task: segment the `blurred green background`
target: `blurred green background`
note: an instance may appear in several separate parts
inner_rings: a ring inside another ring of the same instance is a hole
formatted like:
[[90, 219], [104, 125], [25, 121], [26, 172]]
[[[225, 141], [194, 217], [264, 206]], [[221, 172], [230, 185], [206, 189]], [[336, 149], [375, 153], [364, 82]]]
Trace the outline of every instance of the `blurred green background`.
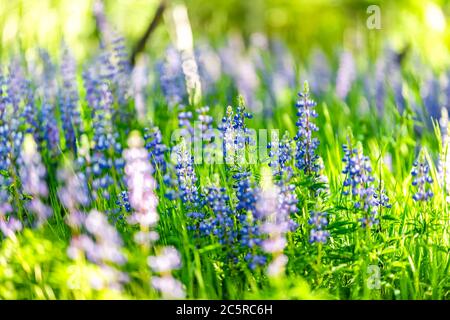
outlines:
[[[217, 46], [231, 33], [240, 32], [246, 40], [254, 32], [262, 32], [272, 37], [284, 40], [299, 59], [306, 56], [312, 48], [321, 47], [331, 57], [337, 48], [346, 47], [358, 53], [371, 56], [376, 55], [387, 43], [395, 49], [402, 50], [406, 47], [414, 48], [432, 67], [441, 68], [448, 66], [449, 62], [450, 31], [449, 26], [450, 1], [426, 0], [367, 1], [359, 0], [189, 0], [182, 1], [167, 0], [169, 8], [174, 4], [182, 2], [187, 6], [195, 40], [204, 39]], [[69, 45], [78, 59], [86, 59], [98, 46], [98, 33], [93, 13], [94, 0], [0, 0], [1, 53], [2, 58], [24, 49], [28, 54], [37, 47], [42, 47], [54, 52], [58, 51], [62, 38]], [[159, 0], [104, 0], [105, 13], [110, 24], [119, 32], [125, 36], [130, 47], [137, 41], [146, 28], [160, 2]], [[148, 51], [159, 52], [170, 42], [167, 9], [166, 15], [152, 35], [147, 47]], [[366, 9], [371, 5], [378, 5], [381, 13], [381, 29], [368, 30], [366, 23], [369, 16]]]

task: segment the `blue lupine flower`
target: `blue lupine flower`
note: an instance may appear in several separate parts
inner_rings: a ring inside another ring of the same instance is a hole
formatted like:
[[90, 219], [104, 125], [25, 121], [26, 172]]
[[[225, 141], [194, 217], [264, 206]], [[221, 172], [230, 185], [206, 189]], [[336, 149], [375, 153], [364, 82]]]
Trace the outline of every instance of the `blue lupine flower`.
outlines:
[[310, 237], [309, 241], [312, 243], [326, 243], [330, 235], [326, 228], [328, 224], [327, 212], [322, 212], [310, 211], [310, 218], [307, 223], [312, 226], [310, 233]]
[[414, 201], [428, 201], [432, 196], [433, 198], [433, 193], [430, 189], [429, 185], [433, 184], [433, 180], [430, 174], [430, 170], [427, 162], [425, 161], [415, 161], [413, 164], [413, 168], [411, 172], [413, 179], [412, 185], [417, 188], [417, 192], [413, 196]]
[[238, 202], [235, 210], [243, 210], [248, 211], [255, 212], [255, 208], [257, 196], [257, 191], [254, 185], [250, 179], [251, 173], [247, 171], [242, 172], [238, 172], [233, 175], [233, 179], [235, 179], [235, 183], [233, 186], [236, 191], [236, 195]]
[[69, 214], [77, 214], [81, 207], [86, 207], [91, 203], [90, 194], [87, 181], [86, 176], [83, 172], [77, 172], [70, 166], [58, 169], [57, 174], [58, 180], [60, 184], [58, 188], [58, 197], [63, 205], [67, 208]]
[[59, 129], [56, 117], [55, 118], [54, 108], [52, 105], [44, 100], [42, 103], [41, 111], [40, 120], [43, 130], [43, 138], [47, 145], [47, 149], [53, 154], [57, 153], [59, 149], [59, 142], [60, 140]]
[[251, 119], [253, 115], [245, 111], [242, 98], [240, 98], [239, 104], [234, 114], [233, 109], [230, 105], [227, 108], [226, 116], [222, 118], [222, 123], [219, 129], [222, 131], [223, 143], [223, 150], [225, 163], [235, 169], [239, 167], [245, 160], [246, 147], [255, 143], [249, 133], [249, 131], [245, 124], [245, 119]]
[[128, 213], [131, 212], [131, 206], [129, 202], [129, 196], [127, 191], [125, 190], [119, 194], [118, 200], [117, 198], [116, 203], [116, 204], [126, 212]]
[[78, 94], [76, 78], [76, 67], [74, 58], [71, 55], [67, 47], [63, 47], [63, 52], [61, 66], [61, 71], [62, 83], [60, 88], [59, 97], [62, 124], [67, 148], [77, 154], [76, 137], [76, 132], [79, 132], [81, 123], [80, 112], [78, 108], [78, 102], [79, 98]]
[[186, 99], [187, 95], [185, 81], [182, 68], [182, 62], [181, 57], [178, 51], [170, 45], [166, 51], [165, 60], [157, 64], [157, 70], [159, 74], [160, 78], [160, 86], [167, 103], [170, 108], [183, 103]]
[[[105, 198], [109, 198], [108, 187], [114, 184], [114, 180], [110, 173], [111, 169], [116, 170], [118, 179], [123, 179], [123, 169], [125, 164], [122, 155], [122, 147], [119, 141], [119, 137], [117, 132], [113, 132], [112, 115], [112, 110], [113, 96], [107, 83], [104, 83], [96, 88], [100, 101], [95, 103], [93, 110], [93, 125], [94, 133], [93, 142], [94, 140], [91, 168], [93, 176], [93, 180], [92, 184], [95, 191], [102, 189], [102, 194]], [[93, 196], [96, 197], [96, 191]], [[124, 181], [117, 181], [120, 183]]]
[[162, 173], [166, 172], [167, 167], [167, 163], [165, 159], [165, 153], [167, 150], [167, 146], [163, 143], [160, 129], [158, 127], [154, 127], [151, 129], [145, 127], [144, 132], [145, 147], [147, 150], [153, 167], [159, 169]]
[[212, 233], [219, 238], [219, 243], [224, 244], [233, 245], [237, 240], [237, 233], [235, 229], [234, 217], [234, 213], [231, 209], [228, 203], [229, 202], [229, 198], [226, 192], [225, 188], [210, 187], [205, 193], [206, 195], [206, 200], [214, 213], [214, 217], [211, 223], [213, 227]]
[[348, 138], [348, 145], [343, 145], [344, 155], [343, 161], [345, 165], [343, 172], [346, 176], [346, 177], [343, 183], [343, 194], [350, 197], [352, 199], [355, 209], [360, 210], [364, 212], [364, 217], [360, 219], [363, 227], [378, 224], [377, 216], [380, 208], [383, 207], [390, 208], [389, 199], [383, 190], [379, 190], [378, 194], [374, 185], [375, 179], [372, 175], [372, 169], [369, 158], [362, 153], [362, 147], [353, 148], [351, 144], [350, 138]]
[[178, 181], [179, 195], [185, 205], [190, 206], [196, 206], [199, 200], [199, 196], [197, 186], [197, 179], [194, 168], [193, 163], [194, 160], [192, 155], [185, 140], [183, 140], [180, 144], [174, 147], [173, 149], [176, 159], [175, 169]]
[[269, 165], [271, 168], [275, 177], [282, 183], [290, 181], [293, 174], [293, 169], [290, 164], [293, 159], [294, 152], [292, 146], [292, 141], [289, 137], [289, 134], [286, 132], [283, 137], [280, 141], [274, 143], [270, 142], [268, 144], [269, 154], [270, 160]]
[[115, 61], [115, 71], [113, 81], [114, 79], [116, 97], [119, 105], [125, 105], [128, 101], [130, 95], [129, 90], [129, 80], [131, 72], [131, 67], [129, 64], [128, 55], [126, 51], [124, 40], [125, 39], [121, 36], [118, 35], [112, 39], [112, 56]]
[[206, 43], [201, 44], [196, 46], [195, 51], [195, 57], [197, 62], [198, 68], [198, 72], [200, 76], [201, 83], [202, 93], [206, 95], [211, 94], [216, 90], [216, 84], [220, 78], [222, 72], [220, 58], [216, 52]]
[[42, 163], [40, 155], [37, 150], [37, 146], [31, 135], [27, 135], [24, 144], [24, 149], [22, 154], [23, 164], [20, 168], [20, 176], [24, 193], [33, 197], [27, 204], [27, 209], [36, 215], [38, 225], [40, 225], [51, 215], [52, 211], [50, 207], [44, 204], [43, 200], [47, 198], [48, 194], [48, 187], [45, 180], [46, 176], [46, 171], [45, 167]]
[[52, 105], [56, 104], [57, 86], [57, 68], [51, 59], [49, 52], [45, 49], [39, 48], [38, 51], [39, 56], [42, 63], [42, 71], [39, 76], [38, 80], [40, 85], [36, 90], [40, 92], [42, 99]]
[[297, 114], [299, 118], [296, 124], [298, 128], [298, 132], [294, 138], [297, 142], [296, 155], [296, 167], [306, 173], [304, 174], [312, 174], [317, 173], [320, 169], [318, 162], [319, 157], [316, 153], [316, 150], [319, 144], [319, 140], [313, 136], [314, 131], [318, 131], [318, 127], [314, 124], [313, 119], [318, 116], [314, 109], [316, 102], [310, 99], [309, 86], [305, 80], [303, 93], [299, 93], [300, 100], [298, 100], [296, 105], [298, 109]]

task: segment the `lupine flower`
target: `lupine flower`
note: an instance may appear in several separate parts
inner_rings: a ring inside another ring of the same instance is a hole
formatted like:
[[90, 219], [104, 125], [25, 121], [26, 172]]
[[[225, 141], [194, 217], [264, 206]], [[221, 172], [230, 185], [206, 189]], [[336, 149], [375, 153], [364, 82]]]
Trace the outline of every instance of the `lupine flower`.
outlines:
[[144, 133], [145, 147], [148, 151], [151, 163], [153, 167], [159, 169], [162, 173], [166, 172], [167, 167], [167, 163], [165, 159], [165, 153], [167, 150], [167, 146], [163, 143], [160, 129], [157, 127], [153, 127], [152, 129], [146, 128], [144, 129]]
[[91, 262], [97, 264], [100, 268], [102, 275], [101, 279], [96, 277], [90, 279], [92, 288], [99, 290], [105, 288], [120, 290], [123, 283], [128, 282], [128, 276], [117, 269], [114, 265], [122, 265], [127, 261], [122, 252], [122, 241], [116, 229], [109, 224], [105, 215], [93, 209], [89, 214], [77, 214], [78, 222], [77, 227], [82, 229], [84, 233], [75, 235], [71, 240], [67, 253], [71, 259], [76, 260], [85, 256]]
[[141, 229], [136, 238], [140, 241], [147, 240], [143, 243], [155, 240], [158, 237], [154, 231], [150, 232], [150, 228], [156, 225], [159, 218], [156, 208], [158, 200], [154, 192], [156, 188], [156, 182], [152, 175], [153, 169], [148, 160], [148, 154], [146, 150], [143, 146], [143, 139], [137, 134], [131, 134], [128, 143], [129, 148], [124, 151], [124, 157], [126, 161], [125, 171], [129, 202], [134, 211], [128, 219], [129, 223], [139, 225]]
[[275, 69], [272, 76], [271, 87], [273, 92], [278, 99], [284, 91], [295, 86], [296, 80], [294, 64], [294, 61], [292, 56], [284, 45], [281, 41], [275, 41], [273, 44], [274, 63]]
[[171, 274], [171, 271], [181, 268], [181, 259], [180, 255], [176, 249], [172, 247], [164, 247], [158, 255], [148, 257], [147, 262], [153, 271], [160, 274], [160, 276], [153, 276], [151, 280], [152, 286], [162, 294], [163, 298], [168, 299], [181, 299], [185, 297], [185, 292], [182, 283], [174, 278]]
[[31, 135], [27, 135], [24, 144], [24, 148], [22, 156], [23, 164], [20, 169], [20, 175], [22, 183], [23, 192], [33, 197], [27, 205], [28, 210], [36, 214], [37, 222], [40, 226], [52, 213], [51, 208], [44, 204], [43, 199], [47, 198], [48, 194], [48, 188], [45, 180], [46, 176], [46, 170], [44, 165], [42, 164], [40, 154], [38, 153], [36, 144]]
[[[113, 178], [110, 172], [113, 167], [116, 172], [118, 177], [122, 177], [124, 165], [124, 161], [122, 157], [122, 147], [118, 140], [118, 134], [113, 132], [111, 119], [112, 115], [112, 108], [113, 98], [108, 85], [104, 82], [99, 89], [100, 102], [95, 105], [93, 124], [94, 126], [94, 140], [92, 162], [93, 185], [94, 191], [101, 190], [104, 198], [109, 198], [109, 194], [108, 189], [114, 182]], [[94, 192], [94, 197], [97, 195]]]
[[75, 172], [71, 166], [67, 166], [59, 169], [57, 173], [58, 181], [60, 182], [60, 186], [58, 189], [58, 196], [61, 202], [67, 209], [70, 214], [75, 214], [79, 211], [80, 207], [87, 207], [90, 202], [90, 193], [88, 187], [86, 176], [83, 172]]
[[38, 80], [41, 85], [35, 89], [40, 92], [40, 96], [47, 102], [52, 105], [56, 102], [57, 89], [57, 69], [50, 56], [48, 51], [41, 48], [37, 51], [42, 62], [42, 71], [39, 76]]
[[338, 97], [342, 99], [346, 98], [356, 78], [356, 68], [353, 56], [350, 51], [344, 51], [340, 57], [339, 68], [337, 73], [336, 84], [336, 92]]
[[49, 103], [43, 101], [41, 109], [40, 123], [41, 123], [43, 130], [43, 137], [47, 144], [47, 148], [55, 155], [58, 151], [60, 138], [58, 125], [56, 117], [55, 118], [54, 107]]
[[197, 186], [197, 179], [194, 168], [193, 163], [193, 158], [189, 149], [188, 145], [184, 139], [177, 145], [173, 148], [173, 152], [176, 160], [175, 169], [178, 181], [179, 195], [184, 204], [188, 206], [195, 206], [199, 200], [199, 196]]
[[221, 127], [219, 128], [222, 132], [223, 142], [223, 150], [225, 163], [233, 168], [237, 168], [245, 162], [245, 158], [246, 146], [253, 144], [254, 142], [249, 134], [249, 130], [245, 125], [245, 119], [251, 119], [252, 115], [246, 111], [241, 98], [239, 104], [234, 114], [232, 106], [227, 107], [226, 117], [223, 117]]
[[206, 94], [211, 94], [215, 89], [216, 84], [220, 78], [222, 72], [221, 67], [221, 63], [220, 58], [216, 52], [205, 43], [195, 47], [195, 56], [198, 66], [198, 70], [200, 77], [202, 92]]
[[259, 85], [259, 80], [254, 63], [250, 57], [244, 53], [244, 47], [242, 39], [236, 36], [236, 37], [229, 38], [227, 46], [220, 49], [219, 53], [222, 63], [222, 70], [233, 79], [238, 91], [244, 98], [251, 111], [255, 112], [261, 110], [262, 106], [256, 97], [256, 91]]
[[321, 95], [329, 90], [332, 80], [332, 72], [329, 61], [325, 55], [322, 51], [318, 49], [314, 49], [311, 54], [309, 61], [310, 67], [307, 72], [307, 79], [310, 79], [311, 87], [311, 91], [317, 95]]
[[390, 208], [389, 200], [385, 194], [380, 189], [380, 194], [377, 194], [374, 184], [375, 179], [372, 175], [372, 169], [369, 158], [363, 154], [361, 147], [353, 148], [350, 138], [348, 138], [348, 145], [343, 145], [344, 155], [343, 161], [345, 165], [343, 172], [346, 176], [343, 185], [343, 194], [350, 197], [352, 199], [355, 209], [360, 210], [364, 213], [364, 217], [359, 220], [363, 226], [370, 226], [379, 222], [377, 217], [380, 207]]
[[80, 112], [78, 108], [78, 99], [79, 101], [76, 78], [76, 68], [75, 61], [69, 52], [68, 48], [64, 46], [61, 67], [62, 82], [59, 94], [59, 100], [61, 111], [61, 119], [67, 147], [71, 150], [76, 153], [76, 134], [77, 130], [81, 130], [80, 126], [81, 124]]
[[221, 188], [214, 186], [209, 186], [204, 192], [206, 203], [215, 215], [209, 220], [204, 219], [199, 219], [199, 227], [200, 235], [208, 235], [211, 233], [217, 238], [219, 243], [232, 247], [237, 241], [237, 236], [236, 225], [234, 219], [235, 214], [229, 205], [229, 197], [226, 193], [225, 188]]
[[172, 47], [168, 47], [166, 51], [165, 60], [157, 65], [158, 73], [160, 76], [160, 86], [169, 107], [172, 108], [177, 105], [181, 104], [185, 101], [187, 94], [186, 90], [184, 77], [182, 69], [182, 62], [181, 57], [179, 53], [176, 49]]
[[123, 37], [117, 34], [112, 40], [112, 58], [114, 62], [115, 72], [113, 78], [114, 83], [116, 88], [115, 87], [116, 98], [119, 105], [122, 106], [126, 105], [128, 101], [130, 96], [129, 79], [131, 75], [131, 67], [129, 64], [128, 55], [126, 51], [125, 42]]
[[433, 198], [433, 193], [429, 186], [434, 182], [430, 174], [430, 169], [428, 164], [426, 160], [418, 160], [413, 163], [413, 168], [411, 172], [413, 179], [412, 185], [416, 188], [416, 192], [413, 196], [414, 201], [428, 201], [432, 196]]
[[134, 97], [134, 103], [138, 119], [144, 119], [146, 114], [146, 109], [148, 94], [148, 87], [149, 81], [148, 76], [149, 72], [148, 67], [148, 58], [144, 57], [137, 60], [135, 65], [132, 71], [132, 88]]
[[[269, 268], [274, 276], [281, 273], [285, 266], [280, 264], [281, 260], [277, 259], [279, 255], [284, 255], [283, 251], [287, 243], [285, 235], [290, 230], [290, 222], [289, 211], [284, 210], [280, 210], [280, 189], [272, 183], [272, 174], [271, 170], [262, 171], [262, 185], [256, 205], [256, 216], [261, 223], [260, 230], [261, 234], [266, 236], [262, 242], [261, 247], [264, 252], [272, 255], [275, 259]], [[275, 271], [275, 266], [279, 267], [279, 269]]]
[[322, 212], [310, 211], [310, 218], [307, 223], [312, 226], [310, 233], [310, 237], [309, 241], [312, 243], [326, 243], [330, 235], [326, 228], [328, 224], [327, 212]]
[[280, 141], [270, 142], [268, 144], [269, 154], [270, 160], [269, 165], [278, 181], [286, 182], [290, 181], [293, 174], [293, 169], [291, 165], [290, 165], [293, 159], [294, 152], [292, 146], [292, 141], [289, 137], [289, 134], [286, 132], [283, 137]]
[[314, 109], [316, 103], [310, 99], [308, 83], [305, 81], [303, 92], [299, 94], [300, 100], [298, 100], [296, 105], [298, 109], [297, 114], [299, 118], [296, 124], [298, 128], [298, 132], [294, 138], [297, 142], [296, 155], [296, 165], [298, 169], [302, 170], [307, 174], [312, 174], [317, 173], [320, 168], [318, 161], [319, 157], [316, 153], [316, 150], [319, 144], [319, 140], [313, 136], [314, 131], [318, 131], [318, 127], [314, 124], [313, 119], [317, 117], [317, 114]]
[[403, 93], [403, 77], [401, 69], [400, 61], [398, 58], [398, 54], [391, 49], [390, 49], [384, 54], [386, 55], [387, 63], [386, 69], [389, 70], [389, 76], [387, 79], [388, 83], [394, 94], [394, 99], [399, 112], [400, 114], [404, 111], [406, 104], [406, 100]]

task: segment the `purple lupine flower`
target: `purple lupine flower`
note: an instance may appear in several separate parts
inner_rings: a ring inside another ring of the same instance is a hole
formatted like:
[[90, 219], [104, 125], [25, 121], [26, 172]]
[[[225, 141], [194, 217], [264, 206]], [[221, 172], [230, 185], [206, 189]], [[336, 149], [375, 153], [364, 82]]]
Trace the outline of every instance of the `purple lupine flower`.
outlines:
[[356, 79], [356, 68], [354, 59], [352, 53], [349, 51], [345, 51], [340, 55], [339, 68], [337, 73], [336, 84], [336, 93], [339, 98], [344, 99], [346, 98], [353, 84]]
[[131, 76], [131, 67], [129, 63], [128, 56], [126, 50], [124, 38], [122, 36], [116, 35], [112, 40], [112, 57], [115, 63], [115, 71], [113, 79], [115, 85], [115, 89], [116, 97], [118, 104], [122, 106], [127, 104], [130, 97], [129, 79]]
[[329, 61], [325, 55], [322, 51], [318, 49], [314, 49], [311, 54], [310, 59], [309, 65], [310, 67], [307, 71], [307, 79], [310, 79], [311, 87], [312, 92], [317, 95], [321, 95], [325, 93], [329, 90], [332, 80], [332, 73]]
[[212, 233], [218, 240], [220, 244], [229, 246], [232, 251], [234, 246], [237, 242], [238, 234], [236, 230], [236, 225], [234, 219], [235, 214], [229, 204], [230, 199], [226, 193], [226, 189], [215, 186], [210, 186], [205, 189], [205, 202], [213, 212], [213, 217], [209, 220], [200, 217], [198, 227], [201, 235], [208, 235]]
[[60, 184], [58, 191], [58, 196], [61, 202], [67, 209], [69, 214], [77, 214], [81, 206], [82, 207], [87, 207], [90, 203], [90, 193], [87, 182], [86, 175], [82, 172], [75, 171], [71, 166], [67, 166], [63, 168], [60, 168], [57, 172], [57, 177]]
[[430, 169], [428, 164], [426, 160], [418, 160], [413, 163], [413, 168], [411, 172], [413, 179], [412, 184], [417, 190], [415, 194], [413, 195], [413, 199], [418, 202], [423, 201], [425, 202], [434, 196], [429, 186], [434, 182], [430, 174]]
[[176, 173], [178, 182], [179, 194], [180, 197], [183, 202], [183, 204], [189, 207], [194, 207], [198, 205], [199, 195], [197, 185], [197, 178], [193, 164], [194, 160], [188, 145], [186, 141], [183, 139], [180, 144], [173, 147], [173, 152], [176, 161], [175, 168]]
[[161, 172], [165, 173], [167, 169], [167, 163], [165, 159], [165, 153], [168, 149], [166, 145], [162, 142], [162, 135], [160, 129], [157, 127], [150, 128], [152, 129], [146, 128], [144, 129], [144, 133], [145, 147], [149, 154], [150, 161], [152, 165], [155, 169], [161, 170]]
[[238, 91], [244, 98], [251, 111], [260, 111], [262, 106], [260, 101], [257, 100], [256, 95], [256, 91], [259, 86], [259, 80], [254, 63], [250, 57], [244, 53], [244, 47], [242, 39], [238, 37], [229, 38], [227, 46], [220, 49], [219, 53], [222, 63], [222, 69], [224, 73], [230, 76], [235, 84]]
[[388, 203], [389, 199], [381, 189], [378, 194], [374, 185], [375, 179], [372, 175], [372, 169], [369, 158], [363, 154], [361, 146], [354, 148], [351, 143], [350, 137], [348, 137], [348, 145], [343, 145], [344, 155], [343, 161], [345, 165], [343, 172], [346, 176], [346, 177], [343, 183], [343, 194], [350, 197], [353, 202], [354, 208], [363, 212], [365, 216], [359, 220], [364, 227], [373, 225], [379, 223], [377, 216], [381, 207], [389, 208], [390, 204]]
[[80, 132], [81, 121], [79, 108], [78, 104], [79, 100], [76, 77], [76, 65], [75, 60], [70, 53], [67, 47], [63, 46], [63, 52], [61, 60], [61, 83], [59, 93], [59, 101], [61, 112], [61, 119], [67, 148], [76, 154], [77, 150], [76, 139], [77, 141], [77, 132]]
[[43, 130], [43, 138], [47, 145], [47, 149], [53, 154], [58, 154], [59, 144], [60, 138], [58, 125], [53, 105], [52, 105], [44, 100], [42, 103], [40, 118], [40, 122], [42, 126]]
[[102, 213], [93, 209], [89, 214], [79, 213], [71, 220], [76, 220], [75, 227], [83, 232], [72, 237], [67, 253], [71, 259], [76, 260], [86, 258], [100, 267], [100, 277], [91, 277], [91, 287], [96, 290], [107, 288], [117, 290], [121, 290], [123, 283], [128, 282], [128, 276], [116, 268], [115, 265], [122, 265], [126, 262], [126, 258], [122, 252], [122, 241], [116, 229], [108, 223], [107, 217]]
[[195, 55], [198, 67], [198, 71], [200, 76], [202, 91], [205, 94], [212, 94], [216, 88], [216, 84], [219, 80], [222, 74], [220, 57], [218, 55], [207, 43], [203, 43], [195, 48]]
[[40, 48], [38, 51], [39, 57], [42, 64], [42, 70], [38, 77], [38, 80], [41, 85], [36, 88], [37, 91], [40, 92], [40, 96], [46, 101], [52, 105], [56, 103], [57, 89], [57, 68], [52, 60], [48, 51], [44, 49]]
[[282, 258], [284, 249], [287, 243], [286, 234], [294, 229], [295, 224], [291, 218], [291, 214], [297, 211], [296, 205], [297, 201], [296, 195], [292, 191], [287, 185], [283, 183], [273, 184], [272, 179], [273, 171], [269, 169], [262, 172], [261, 189], [259, 193], [256, 205], [256, 217], [261, 222], [260, 229], [261, 234], [265, 236], [262, 241], [261, 247], [264, 252], [271, 255], [273, 258], [268, 268], [268, 272], [270, 276], [280, 275], [284, 268], [283, 260], [287, 264], [287, 257]]
[[271, 87], [276, 97], [280, 97], [281, 94], [286, 90], [295, 86], [296, 80], [294, 64], [294, 61], [292, 56], [284, 45], [281, 41], [274, 41], [273, 45], [274, 63], [275, 69], [273, 73], [273, 79], [271, 82]]
[[240, 97], [239, 105], [236, 109], [236, 112], [233, 112], [233, 108], [230, 106], [227, 107], [226, 116], [222, 118], [222, 123], [219, 129], [222, 133], [223, 149], [225, 164], [236, 170], [245, 162], [245, 157], [246, 147], [254, 144], [255, 142], [249, 133], [249, 129], [246, 127], [245, 120], [253, 117], [251, 113], [245, 112], [245, 107], [244, 107], [242, 98]]
[[326, 229], [328, 222], [327, 213], [323, 212], [311, 211], [309, 221], [308, 219], [308, 224], [312, 226], [310, 233], [310, 240], [309, 238], [310, 243], [320, 243], [325, 244], [329, 238], [330, 234]]
[[168, 299], [181, 299], [185, 297], [185, 291], [182, 283], [176, 279], [171, 275], [171, 271], [181, 268], [181, 257], [177, 250], [172, 247], [164, 247], [157, 256], [150, 256], [147, 260], [148, 264], [152, 270], [161, 276], [153, 276], [151, 280], [151, 286], [161, 293], [163, 298]]
[[126, 258], [121, 251], [122, 243], [120, 236], [115, 228], [109, 224], [105, 215], [93, 209], [89, 214], [85, 215], [81, 222], [82, 227], [85, 229], [86, 233], [75, 236], [72, 238], [68, 252], [69, 258], [76, 259], [81, 255], [85, 255], [92, 262], [100, 265], [105, 263], [122, 264], [126, 262]]
[[310, 98], [308, 81], [305, 81], [304, 85], [304, 89], [302, 93], [299, 93], [300, 100], [297, 101], [296, 105], [298, 109], [297, 114], [299, 118], [296, 124], [298, 128], [297, 134], [294, 138], [296, 141], [296, 166], [299, 170], [303, 170], [305, 174], [316, 174], [320, 170], [320, 166], [318, 162], [319, 157], [316, 153], [316, 150], [319, 144], [319, 140], [315, 137], [313, 137], [313, 133], [319, 129], [312, 120], [318, 116], [314, 109], [316, 102]]
[[171, 46], [166, 49], [166, 53], [164, 61], [157, 63], [157, 71], [159, 75], [160, 84], [162, 92], [166, 100], [167, 105], [172, 108], [177, 105], [183, 104], [186, 101], [187, 95], [186, 87], [183, 73], [181, 55], [174, 47]]
[[136, 64], [133, 69], [131, 77], [132, 81], [132, 89], [135, 108], [138, 119], [144, 119], [146, 115], [147, 105], [147, 99], [149, 94], [148, 90], [149, 80], [149, 69], [148, 65], [149, 63], [147, 57], [142, 57], [136, 61]]
[[47, 220], [47, 219], [52, 213], [51, 208], [44, 203], [43, 200], [48, 197], [48, 189], [46, 181], [46, 168], [42, 163], [40, 154], [38, 153], [36, 144], [31, 135], [27, 135], [24, 142], [24, 147], [22, 155], [23, 164], [20, 168], [20, 175], [22, 183], [23, 192], [33, 198], [27, 204], [27, 209], [36, 215], [38, 225], [40, 225]]
[[93, 183], [94, 191], [101, 190], [104, 198], [109, 198], [109, 187], [114, 184], [114, 180], [110, 172], [113, 168], [117, 173], [117, 177], [122, 177], [124, 162], [122, 155], [122, 147], [118, 140], [118, 133], [113, 132], [112, 115], [112, 109], [113, 97], [107, 84], [103, 83], [98, 89], [100, 100], [96, 105], [93, 116], [94, 136], [94, 141], [92, 161], [92, 165]]
[[148, 159], [148, 154], [146, 150], [143, 146], [144, 142], [138, 134], [132, 134], [128, 141], [129, 148], [124, 151], [124, 157], [126, 161], [125, 171], [128, 190], [128, 200], [131, 207], [134, 211], [128, 218], [128, 222], [132, 224], [138, 224], [142, 230], [137, 235], [135, 239], [136, 240], [145, 242], [140, 244], [148, 243], [157, 239], [157, 235], [155, 231], [150, 232], [149, 228], [155, 226], [159, 219], [157, 209], [158, 200], [155, 194], [156, 186], [156, 182], [152, 175], [153, 169]]

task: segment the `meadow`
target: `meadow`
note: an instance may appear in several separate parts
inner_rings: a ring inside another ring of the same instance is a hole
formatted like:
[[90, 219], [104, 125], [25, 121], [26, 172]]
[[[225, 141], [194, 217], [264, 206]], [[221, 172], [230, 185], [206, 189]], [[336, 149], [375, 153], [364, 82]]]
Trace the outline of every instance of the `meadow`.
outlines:
[[374, 59], [339, 46], [331, 55], [317, 49], [300, 62], [282, 41], [254, 33], [246, 42], [239, 35], [230, 35], [218, 46], [199, 41], [187, 46], [172, 44], [155, 56], [143, 52], [132, 66], [126, 40], [116, 32], [102, 38], [102, 43], [87, 61], [76, 61], [70, 47], [63, 43], [56, 53], [37, 48], [13, 54], [0, 65], [0, 299], [434, 299], [450, 299], [449, 215], [450, 183], [450, 131], [448, 113], [450, 102], [450, 70], [435, 71], [413, 50], [403, 55], [386, 44]]

